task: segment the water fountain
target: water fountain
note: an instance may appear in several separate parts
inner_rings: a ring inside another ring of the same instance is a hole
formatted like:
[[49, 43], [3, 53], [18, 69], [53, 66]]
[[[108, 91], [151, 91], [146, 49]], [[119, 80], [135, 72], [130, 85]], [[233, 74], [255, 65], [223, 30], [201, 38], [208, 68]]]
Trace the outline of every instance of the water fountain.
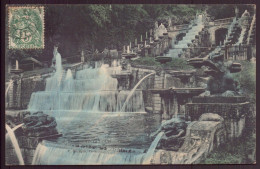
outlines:
[[[79, 71], [73, 76], [71, 70], [63, 70], [60, 60], [60, 55], [57, 51], [53, 53], [56, 58], [55, 67], [56, 71], [51, 77], [46, 80], [46, 90], [32, 93], [28, 109], [31, 112], [43, 111], [44, 113], [55, 117], [57, 122], [57, 129], [64, 135], [56, 139], [52, 139], [50, 143], [44, 142], [39, 144], [34, 155], [33, 164], [141, 164], [144, 150], [147, 149], [152, 140], [149, 137], [149, 133], [154, 132], [160, 123], [159, 115], [145, 113], [142, 91], [136, 89], [141, 82], [155, 73], [149, 74], [138, 83], [132, 91], [122, 90], [118, 90], [118, 84], [117, 79], [112, 78], [110, 75], [114, 68], [104, 64], [93, 68], [89, 67]], [[129, 148], [129, 152], [113, 152], [101, 149], [114, 148]], [[143, 122], [148, 118], [152, 117], [152, 121]], [[138, 149], [138, 153], [133, 153], [133, 149]]]
[[156, 73], [151, 73], [147, 75], [142, 78], [135, 86], [131, 91], [127, 97], [126, 100], [123, 105], [121, 109], [121, 112], [124, 112], [125, 110], [126, 104], [127, 104], [129, 100], [132, 96], [136, 90], [139, 85], [147, 78], [150, 76], [155, 74]]

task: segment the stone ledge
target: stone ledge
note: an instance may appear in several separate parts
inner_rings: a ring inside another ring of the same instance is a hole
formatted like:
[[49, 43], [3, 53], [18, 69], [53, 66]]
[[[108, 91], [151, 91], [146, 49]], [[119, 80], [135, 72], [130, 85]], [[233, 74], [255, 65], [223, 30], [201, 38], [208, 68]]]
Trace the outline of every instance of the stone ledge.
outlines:
[[197, 120], [202, 114], [207, 113], [214, 113], [218, 114], [224, 118], [225, 119], [239, 119], [243, 116], [248, 113], [250, 104], [249, 102], [245, 102], [243, 103], [187, 103], [185, 107], [186, 107], [186, 118], [190, 117], [192, 121]]
[[242, 103], [247, 101], [246, 97], [240, 96], [227, 97], [221, 96], [217, 96], [207, 97], [195, 96], [197, 97], [193, 97], [192, 102], [195, 103], [215, 103], [213, 104], [218, 103]]

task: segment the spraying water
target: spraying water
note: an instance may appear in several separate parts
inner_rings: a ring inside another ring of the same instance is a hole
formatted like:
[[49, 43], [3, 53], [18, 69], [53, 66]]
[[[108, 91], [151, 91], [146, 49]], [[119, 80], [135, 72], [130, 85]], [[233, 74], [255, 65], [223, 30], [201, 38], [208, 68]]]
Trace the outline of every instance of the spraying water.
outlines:
[[131, 91], [127, 97], [121, 109], [121, 112], [124, 112], [125, 110], [126, 105], [133, 94], [137, 88], [144, 80], [150, 76], [155, 74], [156, 73], [151, 73], [147, 75], [142, 78], [135, 86]]
[[150, 164], [151, 162], [152, 157], [157, 146], [161, 138], [164, 134], [164, 132], [160, 132], [156, 137], [150, 146], [145, 156], [144, 157], [143, 163], [141, 164]]
[[[6, 129], [11, 141], [15, 151], [18, 158], [19, 162], [20, 165], [24, 165], [24, 161], [22, 155], [21, 150], [20, 148], [17, 140], [13, 130], [6, 124], [5, 125]], [[24, 124], [20, 124], [16, 129], [22, 126]]]
[[53, 76], [47, 79], [46, 80], [46, 90], [49, 91], [56, 91], [60, 90], [60, 86], [62, 78], [63, 72], [61, 56], [59, 52], [57, 51], [57, 47], [55, 47], [54, 50], [53, 55], [54, 53], [55, 63], [55, 72]]

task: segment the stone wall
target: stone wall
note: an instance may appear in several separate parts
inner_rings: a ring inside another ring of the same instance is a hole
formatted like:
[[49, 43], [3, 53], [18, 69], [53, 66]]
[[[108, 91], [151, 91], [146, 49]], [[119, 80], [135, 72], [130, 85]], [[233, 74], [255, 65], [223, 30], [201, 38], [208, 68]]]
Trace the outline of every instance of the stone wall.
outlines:
[[197, 120], [202, 114], [207, 113], [214, 113], [219, 115], [224, 118], [224, 122], [226, 127], [228, 138], [231, 139], [241, 136], [246, 124], [245, 125], [247, 114], [251, 113], [250, 112], [250, 106], [249, 102], [246, 102], [244, 97], [221, 97], [216, 96], [214, 97], [194, 97], [192, 103], [190, 103], [186, 104], [186, 110], [185, 114], [186, 118], [192, 121]]
[[[135, 85], [145, 76], [151, 73], [154, 73], [154, 70], [148, 69], [136, 68], [132, 68], [132, 79], [130, 81], [130, 89], [134, 88]], [[138, 88], [139, 89], [143, 90], [152, 89], [154, 88], [154, 77], [153, 75], [149, 77], [142, 82]]]
[[31, 96], [32, 93], [35, 92], [40, 91], [44, 91], [45, 89], [45, 78], [38, 77], [36, 76], [28, 78], [23, 78], [22, 81], [22, 86], [21, 99], [22, 97], [21, 104], [21, 108], [26, 110], [29, 103]]

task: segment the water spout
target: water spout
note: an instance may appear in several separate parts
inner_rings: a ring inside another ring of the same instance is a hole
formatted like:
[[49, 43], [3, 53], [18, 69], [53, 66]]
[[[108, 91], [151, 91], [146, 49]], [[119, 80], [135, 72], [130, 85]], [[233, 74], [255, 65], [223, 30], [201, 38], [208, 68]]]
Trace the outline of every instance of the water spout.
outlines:
[[11, 141], [14, 148], [19, 161], [20, 166], [21, 165], [24, 165], [24, 161], [22, 155], [21, 150], [19, 146], [18, 142], [14, 133], [14, 129], [16, 130], [17, 129], [23, 125], [24, 124], [21, 124], [17, 126], [12, 130], [6, 123], [5, 127], [6, 125], [6, 129]]
[[[12, 128], [12, 130], [13, 132], [25, 124], [23, 123], [20, 124]], [[9, 133], [6, 133], [5, 137], [9, 136]]]
[[121, 109], [121, 112], [124, 112], [125, 110], [126, 105], [133, 94], [139, 85], [148, 77], [155, 74], [156, 73], [151, 73], [147, 75], [142, 78], [135, 86], [131, 91], [127, 97], [126, 100], [123, 105]]
[[67, 71], [65, 80], [72, 79], [73, 79], [73, 77], [71, 69], [68, 69]]
[[161, 139], [161, 138], [164, 134], [164, 132], [160, 132], [156, 137], [150, 146], [147, 152], [144, 157], [143, 163], [141, 164], [150, 164], [152, 159], [152, 157], [156, 148], [158, 144]]

